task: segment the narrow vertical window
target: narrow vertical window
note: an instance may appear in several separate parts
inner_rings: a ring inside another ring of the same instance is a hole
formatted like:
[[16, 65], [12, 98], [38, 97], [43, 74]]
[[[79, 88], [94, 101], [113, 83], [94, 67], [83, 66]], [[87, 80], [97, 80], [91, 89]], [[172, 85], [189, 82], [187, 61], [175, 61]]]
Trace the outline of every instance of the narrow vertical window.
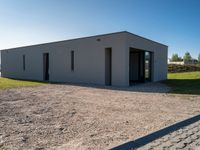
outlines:
[[74, 51], [71, 51], [71, 71], [74, 71]]
[[145, 52], [145, 78], [147, 81], [151, 81], [152, 66], [152, 52]]
[[25, 71], [25, 55], [23, 55], [23, 71]]

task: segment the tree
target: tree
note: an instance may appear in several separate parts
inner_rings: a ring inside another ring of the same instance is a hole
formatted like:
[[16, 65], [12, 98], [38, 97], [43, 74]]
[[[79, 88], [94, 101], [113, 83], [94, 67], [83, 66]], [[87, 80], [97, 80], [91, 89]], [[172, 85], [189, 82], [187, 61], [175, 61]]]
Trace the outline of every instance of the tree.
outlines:
[[200, 52], [198, 56], [198, 60], [200, 63]]
[[178, 61], [178, 54], [172, 54], [171, 62], [172, 61]]
[[179, 54], [174, 53], [176, 54], [172, 54], [172, 56], [171, 61], [174, 62], [181, 61], [183, 59], [177, 55]]
[[184, 62], [188, 62], [191, 61], [192, 58], [189, 52], [186, 52], [183, 58]]

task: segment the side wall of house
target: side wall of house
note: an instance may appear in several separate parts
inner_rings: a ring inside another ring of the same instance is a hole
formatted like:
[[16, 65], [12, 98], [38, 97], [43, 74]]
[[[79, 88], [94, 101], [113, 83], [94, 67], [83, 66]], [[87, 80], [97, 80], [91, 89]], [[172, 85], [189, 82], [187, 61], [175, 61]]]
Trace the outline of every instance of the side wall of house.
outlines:
[[[43, 81], [43, 53], [49, 53], [49, 72], [50, 76], [49, 81], [56, 82], [88, 83], [98, 84], [105, 85], [105, 48], [112, 48], [112, 85], [121, 86], [126, 86], [126, 62], [125, 39], [126, 33], [119, 33], [121, 34], [107, 35], [66, 41], [61, 42], [38, 45], [13, 49], [7, 50], [2, 51], [2, 76], [4, 77], [20, 79], [37, 80]], [[74, 51], [74, 71], [71, 70], [71, 51]], [[25, 55], [25, 70], [23, 70], [23, 55]]]
[[130, 47], [147, 51], [153, 52], [152, 73], [152, 80], [154, 81], [158, 81], [167, 79], [167, 65], [168, 51], [168, 47], [164, 45], [148, 40], [132, 34], [131, 33], [127, 33], [126, 50], [126, 68], [127, 72], [126, 77], [126, 81], [128, 84], [129, 80], [129, 49]]

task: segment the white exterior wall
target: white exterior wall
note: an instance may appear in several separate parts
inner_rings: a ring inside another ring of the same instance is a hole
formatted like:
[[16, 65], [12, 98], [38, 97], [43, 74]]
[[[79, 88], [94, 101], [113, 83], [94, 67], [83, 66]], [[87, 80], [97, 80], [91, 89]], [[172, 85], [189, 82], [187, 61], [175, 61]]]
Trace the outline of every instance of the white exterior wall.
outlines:
[[[78, 39], [54, 43], [45, 44], [19, 48], [7, 50], [2, 51], [2, 76], [5, 77], [20, 79], [37, 80], [43, 80], [43, 53], [49, 53], [49, 64], [50, 74], [49, 81], [56, 82], [88, 83], [98, 84], [105, 85], [105, 48], [112, 47], [112, 85], [118, 86], [122, 86], [126, 85], [124, 72], [125, 64], [125, 56], [126, 54], [124, 50], [125, 46], [125, 33], [118, 33], [120, 34], [100, 36], [95, 37]], [[70, 53], [72, 49], [74, 52], [74, 71], [71, 71], [71, 57]], [[24, 54], [26, 57], [26, 69], [27, 70], [23, 71], [23, 61], [22, 57]], [[101, 41], [97, 41], [97, 39], [101, 39]]]
[[[153, 81], [163, 80], [167, 78], [167, 47], [163, 45], [145, 39], [134, 35], [127, 32], [121, 32], [117, 33], [78, 39], [58, 42], [38, 45], [18, 48], [6, 50], [2, 51], [2, 76], [10, 78], [33, 80], [43, 81], [43, 53], [49, 53], [49, 66], [50, 72], [49, 81], [56, 82], [86, 83], [90, 83], [104, 85], [105, 83], [105, 48], [112, 48], [112, 85], [117, 86], [129, 86], [129, 48], [131, 47], [150, 51], [154, 52], [154, 59], [153, 66], [154, 70], [153, 77]], [[71, 50], [75, 51], [74, 52], [74, 72], [71, 71]], [[23, 71], [23, 55], [27, 56], [26, 57], [26, 69], [27, 70]], [[102, 39], [98, 42], [97, 39]]]

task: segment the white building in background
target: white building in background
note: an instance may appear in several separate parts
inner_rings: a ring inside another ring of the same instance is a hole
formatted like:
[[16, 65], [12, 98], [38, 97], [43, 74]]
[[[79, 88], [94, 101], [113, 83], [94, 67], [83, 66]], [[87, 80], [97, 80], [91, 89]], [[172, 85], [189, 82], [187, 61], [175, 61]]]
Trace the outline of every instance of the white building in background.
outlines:
[[103, 85], [128, 86], [135, 82], [156, 81], [165, 80], [167, 77], [167, 62], [168, 48], [167, 46], [139, 36], [125, 31], [124, 32], [120, 32], [101, 35], [94, 36], [75, 39], [29, 46], [3, 50], [2, 53], [2, 76], [4, 77], [17, 79], [34, 80], [56, 82], [87, 83]]
[[188, 61], [168, 61], [168, 64], [181, 65], [187, 65], [191, 64], [189, 65], [195, 64], [199, 64], [198, 60], [196, 59], [191, 59], [191, 61], [186, 62]]

